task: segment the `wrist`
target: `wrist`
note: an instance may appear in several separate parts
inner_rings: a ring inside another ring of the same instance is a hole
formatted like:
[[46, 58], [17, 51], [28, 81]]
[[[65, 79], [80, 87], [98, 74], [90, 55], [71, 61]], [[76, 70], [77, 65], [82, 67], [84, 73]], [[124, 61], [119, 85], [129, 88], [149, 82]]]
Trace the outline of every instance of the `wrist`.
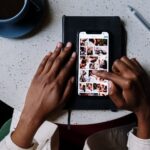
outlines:
[[142, 110], [144, 111], [136, 113], [137, 118], [139, 126], [140, 125], [145, 125], [150, 124], [150, 111], [147, 111], [149, 112]]
[[138, 125], [137, 132], [137, 136], [140, 138], [145, 139], [149, 139], [150, 137], [150, 115], [147, 113], [139, 113], [137, 116]]
[[39, 120], [34, 119], [29, 116], [27, 116], [22, 113], [22, 114], [19, 121], [17, 126], [11, 137], [13, 142], [20, 147], [24, 148], [28, 148], [32, 146], [32, 142], [35, 134], [39, 127], [40, 127], [41, 123]]

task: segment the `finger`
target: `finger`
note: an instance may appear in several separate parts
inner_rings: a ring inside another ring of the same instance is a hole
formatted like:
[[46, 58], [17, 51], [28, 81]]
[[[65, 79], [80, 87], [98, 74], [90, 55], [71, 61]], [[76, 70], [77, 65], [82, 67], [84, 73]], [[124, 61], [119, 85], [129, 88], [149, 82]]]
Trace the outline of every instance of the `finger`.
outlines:
[[138, 62], [137, 62], [135, 58], [131, 58], [130, 60], [136, 67], [141, 68], [141, 67]]
[[43, 59], [38, 68], [36, 72], [36, 75], [42, 74], [40, 73], [43, 71], [46, 64], [49, 58], [51, 57], [52, 53], [50, 51]]
[[127, 63], [125, 63], [119, 59], [117, 59], [113, 64], [113, 66], [112, 67], [116, 69], [114, 70], [118, 70], [118, 72], [122, 75], [128, 74], [132, 72], [131, 71], [129, 67], [127, 67], [129, 66], [125, 64]]
[[125, 107], [125, 103], [126, 104], [124, 99], [122, 95], [122, 91], [112, 82], [110, 82], [110, 86], [111, 86], [109, 90], [109, 96], [116, 106], [117, 108], [121, 108]]
[[136, 71], [136, 66], [135, 65], [128, 57], [124, 56], [120, 59], [120, 60], [125, 63], [128, 67], [129, 68], [133, 71]]
[[58, 76], [57, 77], [58, 82], [63, 86], [60, 88], [64, 88], [66, 81], [68, 81], [69, 76], [70, 78], [71, 70], [72, 70], [75, 63], [76, 57], [76, 52], [73, 52], [69, 60], [62, 70], [60, 72]]
[[51, 68], [51, 70], [49, 70], [48, 75], [49, 76], [50, 76], [52, 80], [56, 77], [62, 66], [71, 53], [71, 51], [72, 43], [70, 42], [69, 41], [66, 45], [66, 46], [62, 52], [61, 50], [61, 52], [57, 58], [55, 59], [53, 64]]
[[[142, 83], [144, 84], [142, 85], [146, 85], [149, 80], [149, 78], [146, 72], [140, 64], [135, 58], [132, 58], [131, 60], [137, 67], [138, 71], [137, 76], [138, 80], [142, 81], [140, 82]], [[143, 89], [143, 90], [147, 91], [148, 90], [147, 87], [144, 86]], [[139, 82], [139, 84], [140, 84], [140, 83]]]
[[134, 64], [138, 69], [140, 72], [145, 72], [145, 71], [139, 62], [134, 58], [131, 59], [132, 63], [134, 63]]
[[63, 103], [69, 99], [72, 93], [73, 89], [74, 81], [75, 81], [75, 77], [71, 77], [68, 82], [66, 87], [62, 98], [61, 103]]
[[99, 77], [103, 79], [109, 80], [113, 82], [117, 85], [122, 88], [125, 88], [126, 85], [128, 80], [114, 73], [103, 71], [98, 71], [94, 70], [92, 71], [93, 73], [94, 74]]
[[120, 75], [120, 73], [118, 69], [114, 66], [112, 66], [112, 72], [116, 73], [116, 74]]
[[141, 68], [140, 70], [138, 66], [136, 65], [138, 64], [135, 64], [133, 60], [128, 58], [128, 57], [125, 56], [120, 59], [125, 63], [126, 63], [126, 65], [130, 68], [131, 72], [130, 73], [128, 72], [127, 71], [128, 75], [126, 76], [131, 76], [128, 78], [131, 78], [135, 80], [137, 75], [138, 77], [141, 72]]
[[51, 66], [52, 66], [54, 61], [60, 53], [63, 45], [61, 42], [59, 42], [56, 47], [55, 50], [51, 56], [48, 60], [45, 67], [43, 71], [43, 74], [47, 74], [45, 73], [49, 72], [50, 68], [51, 70]]
[[129, 79], [133, 78], [134, 80], [136, 72], [135, 70], [137, 69], [133, 69], [129, 66], [127, 65], [129, 64], [125, 63], [121, 60], [116, 60], [113, 65], [113, 67], [117, 70], [119, 70], [119, 73], [118, 74], [125, 78]]
[[132, 71], [132, 74], [129, 76], [135, 80], [137, 80], [137, 78], [142, 81], [143, 81], [143, 76], [146, 75], [145, 71], [144, 70], [137, 60], [134, 58], [130, 59], [126, 57], [123, 57], [121, 58], [128, 66], [129, 64]]

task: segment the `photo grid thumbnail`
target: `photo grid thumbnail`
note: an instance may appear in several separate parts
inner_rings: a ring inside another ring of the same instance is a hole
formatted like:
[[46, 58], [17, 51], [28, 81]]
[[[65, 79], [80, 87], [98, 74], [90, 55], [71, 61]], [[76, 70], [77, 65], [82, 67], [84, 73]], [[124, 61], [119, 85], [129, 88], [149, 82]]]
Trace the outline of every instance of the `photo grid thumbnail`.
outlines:
[[108, 81], [100, 78], [93, 74], [92, 70], [101, 70], [108, 71], [108, 41], [107, 39], [93, 38], [88, 38], [84, 39], [82, 38], [80, 39], [79, 62], [79, 67], [78, 86], [78, 94], [81, 96], [107, 96], [108, 94]]

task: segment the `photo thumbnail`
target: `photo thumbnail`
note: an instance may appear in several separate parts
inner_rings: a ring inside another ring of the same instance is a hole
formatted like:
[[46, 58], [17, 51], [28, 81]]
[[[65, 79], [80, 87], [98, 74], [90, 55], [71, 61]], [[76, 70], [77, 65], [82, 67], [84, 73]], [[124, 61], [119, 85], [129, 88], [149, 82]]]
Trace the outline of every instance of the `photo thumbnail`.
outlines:
[[87, 47], [87, 55], [93, 55], [93, 53], [94, 47]]
[[80, 69], [84, 69], [88, 68], [88, 64], [89, 64], [87, 57], [88, 56], [80, 56], [79, 62], [80, 68]]
[[85, 47], [80, 47], [80, 55], [86, 55], [87, 53], [87, 48]]
[[80, 46], [87, 46], [88, 44], [88, 39], [86, 38], [84, 39], [80, 39]]
[[92, 93], [93, 88], [93, 84], [91, 83], [86, 83], [86, 93]]
[[95, 45], [98, 46], [107, 46], [107, 39], [94, 39], [96, 40]]
[[80, 82], [88, 82], [89, 78], [88, 75], [89, 77], [88, 73], [89, 74], [87, 70], [80, 70], [80, 77], [79, 78]]
[[84, 83], [80, 83], [79, 86], [79, 92], [81, 93], [85, 93], [86, 89], [86, 84]]
[[108, 50], [108, 46], [95, 46], [94, 49], [94, 55], [99, 55], [99, 56], [103, 55], [107, 55]]
[[107, 84], [101, 83], [93, 83], [93, 93], [102, 93], [106, 95], [107, 94], [107, 90], [108, 90]]
[[100, 70], [104, 70], [108, 69], [107, 66], [107, 62], [108, 64], [107, 59], [103, 58], [101, 59], [99, 59], [99, 68]]
[[92, 70], [89, 70], [89, 76], [88, 81], [91, 82], [100, 82], [100, 80], [101, 82], [100, 77], [98, 77], [92, 73]]
[[88, 59], [89, 65], [89, 69], [99, 69], [99, 61], [97, 56], [90, 56], [86, 59]]

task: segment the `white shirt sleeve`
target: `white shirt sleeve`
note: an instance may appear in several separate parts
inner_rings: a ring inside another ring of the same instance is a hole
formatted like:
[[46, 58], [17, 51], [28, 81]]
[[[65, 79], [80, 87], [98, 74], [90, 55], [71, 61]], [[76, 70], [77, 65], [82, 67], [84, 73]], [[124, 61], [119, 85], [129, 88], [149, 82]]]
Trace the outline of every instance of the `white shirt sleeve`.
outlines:
[[[136, 128], [132, 128], [136, 125], [132, 124], [131, 125], [123, 126], [115, 128], [113, 128], [101, 131], [92, 135], [86, 140], [83, 150], [104, 150], [109, 149], [120, 150], [124, 149], [123, 150], [127, 149], [130, 150], [150, 150], [150, 139], [141, 139], [135, 136], [134, 133], [134, 132]], [[127, 135], [128, 133], [128, 137]]]
[[17, 146], [11, 139], [11, 133], [14, 131], [17, 124], [20, 116], [20, 112], [19, 112], [16, 110], [15, 110], [13, 115], [11, 127], [10, 132], [10, 134], [5, 137], [3, 141], [0, 142], [0, 149], [5, 150], [53, 150], [58, 150], [58, 136], [57, 125], [54, 124], [48, 121], [45, 121], [40, 127], [36, 133], [34, 137], [33, 144], [33, 146], [27, 149], [24, 149]]
[[150, 150], [150, 139], [141, 139], [139, 138], [134, 135], [134, 131], [137, 129], [135, 128], [129, 132], [128, 139], [128, 143], [127, 144], [128, 150]]
[[27, 149], [24, 149], [19, 147], [14, 143], [12, 142], [10, 134], [7, 136], [6, 136], [4, 140], [0, 142], [0, 149], [5, 150], [33, 150], [33, 146]]

